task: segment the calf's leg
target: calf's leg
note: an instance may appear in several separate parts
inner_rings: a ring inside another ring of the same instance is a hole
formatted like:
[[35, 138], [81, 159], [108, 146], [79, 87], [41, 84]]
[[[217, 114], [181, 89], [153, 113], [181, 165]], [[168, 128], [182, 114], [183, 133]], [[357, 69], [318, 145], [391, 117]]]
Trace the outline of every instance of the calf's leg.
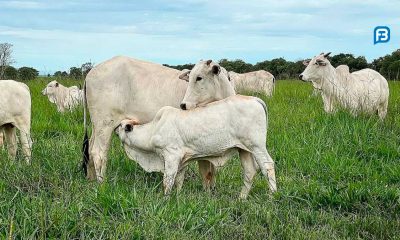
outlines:
[[239, 154], [243, 171], [243, 178], [244, 184], [241, 190], [239, 197], [241, 199], [246, 199], [248, 195], [252, 185], [254, 176], [256, 175], [258, 167], [256, 163], [254, 161], [251, 153], [247, 151], [243, 150], [239, 150]]
[[277, 190], [275, 174], [274, 162], [266, 149], [256, 149], [252, 152], [254, 158], [260, 167], [263, 174], [268, 180], [268, 182], [271, 192], [276, 192]]
[[5, 138], [7, 146], [8, 152], [10, 159], [14, 160], [16, 157], [17, 150], [16, 133], [16, 129], [13, 125], [9, 124], [8, 124], [6, 125], [5, 125], [3, 129], [4, 129]]
[[164, 192], [165, 195], [169, 195], [175, 182], [175, 179], [179, 169], [179, 165], [181, 160], [181, 157], [174, 154], [167, 153], [161, 155], [164, 157], [164, 161], [165, 167], [163, 180]]

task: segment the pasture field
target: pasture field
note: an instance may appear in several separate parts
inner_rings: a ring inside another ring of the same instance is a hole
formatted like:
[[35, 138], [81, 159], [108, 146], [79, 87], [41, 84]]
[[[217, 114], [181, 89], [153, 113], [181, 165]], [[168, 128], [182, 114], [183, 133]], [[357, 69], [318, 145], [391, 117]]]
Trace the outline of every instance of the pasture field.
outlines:
[[[230, 239], [400, 239], [400, 82], [390, 82], [391, 92], [388, 115], [384, 122], [380, 122], [377, 117], [362, 116], [355, 118], [346, 112], [329, 115], [324, 112], [321, 97], [311, 97], [312, 89], [310, 84], [290, 80], [278, 81], [273, 98], [260, 97], [266, 101], [269, 109], [268, 150], [276, 163], [278, 192], [271, 197], [267, 183], [259, 172], [247, 201], [239, 201], [238, 196], [242, 183], [241, 167], [238, 158], [231, 161], [217, 174], [217, 189], [211, 193], [204, 192], [196, 164], [192, 164], [181, 193], [165, 197], [162, 193], [162, 175], [157, 173], [146, 173], [135, 163], [127, 158], [117, 138], [113, 138], [109, 159], [106, 181], [102, 184], [87, 181], [80, 170], [83, 129], [83, 112], [81, 108], [71, 113], [58, 114], [55, 106], [39, 93], [51, 79], [44, 78], [29, 82], [33, 101], [32, 112], [33, 162], [31, 166], [26, 165], [20, 153], [16, 162], [8, 161], [5, 150], [0, 150], [0, 238], [21, 239]], [[60, 83], [67, 85], [78, 84], [69, 79]]]

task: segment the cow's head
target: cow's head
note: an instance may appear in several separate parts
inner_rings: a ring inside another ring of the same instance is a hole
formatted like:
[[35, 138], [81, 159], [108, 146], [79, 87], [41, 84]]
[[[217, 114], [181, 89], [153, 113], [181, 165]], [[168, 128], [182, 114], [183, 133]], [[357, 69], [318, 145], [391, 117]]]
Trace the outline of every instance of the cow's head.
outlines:
[[194, 66], [192, 70], [183, 71], [179, 78], [188, 82], [189, 84], [185, 95], [183, 100], [180, 105], [181, 109], [186, 110], [192, 109], [198, 106], [202, 106], [208, 103], [226, 98], [230, 96], [235, 95], [234, 89], [230, 82], [229, 76], [226, 70], [217, 63], [208, 60], [206, 61], [201, 61]]
[[129, 139], [127, 135], [132, 131], [135, 125], [139, 125], [139, 124], [138, 120], [134, 119], [125, 119], [121, 121], [121, 122], [115, 130], [115, 132], [123, 143], [128, 143], [129, 141]]
[[59, 87], [59, 83], [56, 81], [51, 81], [51, 82], [47, 84], [47, 86], [43, 89], [41, 93], [46, 96], [51, 96], [55, 94]]
[[299, 75], [299, 79], [303, 81], [310, 82], [319, 82], [330, 70], [329, 66], [332, 66], [327, 58], [330, 54], [330, 52], [325, 54], [323, 53], [317, 56], [310, 60], [306, 60], [302, 63], [306, 66], [306, 69]]

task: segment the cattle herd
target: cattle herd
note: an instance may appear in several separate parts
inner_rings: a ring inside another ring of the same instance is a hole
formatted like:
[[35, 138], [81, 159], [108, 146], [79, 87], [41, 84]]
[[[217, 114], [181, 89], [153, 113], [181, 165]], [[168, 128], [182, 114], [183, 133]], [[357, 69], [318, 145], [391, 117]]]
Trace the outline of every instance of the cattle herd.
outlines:
[[[217, 63], [211, 60], [198, 62], [191, 70], [180, 71], [157, 64], [125, 57], [115, 57], [94, 67], [87, 75], [83, 90], [75, 86], [68, 88], [55, 81], [50, 82], [41, 93], [56, 105], [59, 112], [73, 109], [82, 104], [84, 105], [84, 120], [85, 136], [83, 149], [84, 154], [82, 166], [86, 175], [90, 179], [102, 182], [105, 176], [108, 152], [113, 131], [118, 135], [129, 158], [135, 161], [147, 172], [163, 172], [164, 193], [169, 194], [174, 184], [179, 192], [182, 186], [187, 165], [192, 161], [197, 161], [204, 188], [208, 190], [214, 187], [216, 171], [235, 155], [239, 154], [243, 173], [244, 184], [240, 193], [240, 198], [247, 198], [254, 177], [259, 168], [266, 178], [271, 192], [277, 191], [274, 163], [266, 148], [268, 118], [267, 107], [260, 98], [236, 95], [236, 92], [255, 91], [271, 97], [275, 87], [275, 77], [267, 71], [259, 71], [242, 74], [227, 71]], [[389, 93], [388, 83], [384, 77], [374, 70], [364, 69], [350, 74], [349, 67], [342, 65], [334, 69], [327, 58], [329, 54], [321, 53], [312, 59], [304, 61], [306, 68], [299, 78], [304, 81], [311, 82], [315, 93], [321, 93], [326, 113], [335, 112], [338, 107], [346, 108], [354, 115], [361, 113], [377, 113], [380, 119], [384, 119], [387, 113]], [[18, 141], [22, 146], [22, 150], [27, 163], [31, 161], [32, 142], [30, 137], [31, 115], [31, 96], [27, 85], [11, 80], [1, 80], [0, 85], [0, 146], [5, 138], [10, 159], [15, 159]], [[89, 141], [87, 131], [87, 111], [89, 111], [92, 128], [92, 134]], [[15, 129], [19, 130], [19, 142]]]

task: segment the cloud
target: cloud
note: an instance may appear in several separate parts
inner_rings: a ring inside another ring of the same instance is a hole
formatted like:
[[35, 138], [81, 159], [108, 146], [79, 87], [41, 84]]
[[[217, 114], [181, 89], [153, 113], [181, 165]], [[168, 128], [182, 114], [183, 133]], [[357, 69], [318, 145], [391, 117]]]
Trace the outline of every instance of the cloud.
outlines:
[[[45, 0], [39, 1], [0, 1], [0, 40], [13, 43], [15, 47], [15, 57], [19, 64], [30, 65], [53, 70], [65, 69], [91, 59], [98, 62], [110, 57], [121, 54], [162, 63], [176, 63], [195, 62], [201, 58], [241, 58], [247, 61], [254, 62], [276, 57], [285, 57], [291, 60], [312, 56], [322, 51], [350, 52], [361, 55], [366, 55], [369, 59], [388, 53], [398, 47], [395, 43], [398, 38], [398, 25], [399, 19], [397, 11], [400, 7], [400, 2], [387, 0], [379, 2], [369, 0], [337, 1], [305, 1], [284, 0], [276, 1], [254, 0], [245, 1], [235, 0], [223, 0], [219, 1], [201, 0], [183, 1], [151, 0], [142, 2], [97, 0], [93, 1], [62, 0], [56, 1]], [[372, 29], [378, 25], [388, 25], [392, 27], [392, 42], [383, 46], [372, 46]]]

